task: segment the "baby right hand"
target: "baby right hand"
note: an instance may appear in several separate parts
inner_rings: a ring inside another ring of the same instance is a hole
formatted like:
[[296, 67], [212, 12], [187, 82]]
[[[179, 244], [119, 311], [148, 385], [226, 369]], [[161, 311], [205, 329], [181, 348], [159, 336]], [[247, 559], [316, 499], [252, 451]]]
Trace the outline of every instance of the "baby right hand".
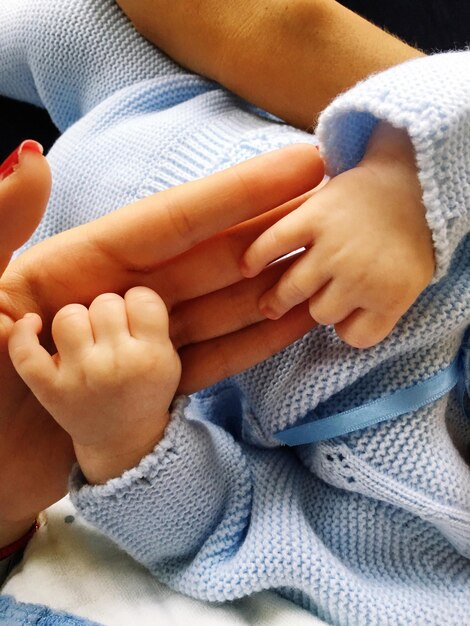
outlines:
[[43, 406], [48, 410], [61, 427], [70, 434], [82, 472], [90, 483], [103, 483], [137, 464], [143, 456], [149, 453], [162, 437], [169, 420], [169, 408], [180, 380], [181, 372], [180, 360], [169, 338], [168, 329], [168, 314], [164, 303], [156, 293], [145, 287], [137, 287], [129, 290], [123, 298], [115, 294], [102, 294], [95, 299], [88, 309], [80, 304], [68, 304], [56, 314], [52, 326], [52, 334], [58, 352], [52, 357], [40, 344], [37, 336], [43, 324], [37, 314], [28, 314], [14, 324], [9, 341], [10, 356], [15, 368]]

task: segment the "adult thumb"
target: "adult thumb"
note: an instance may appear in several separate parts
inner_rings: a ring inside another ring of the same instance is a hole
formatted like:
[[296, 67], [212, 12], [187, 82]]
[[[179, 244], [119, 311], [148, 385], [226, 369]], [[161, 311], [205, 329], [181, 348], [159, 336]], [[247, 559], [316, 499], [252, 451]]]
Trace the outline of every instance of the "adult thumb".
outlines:
[[42, 153], [42, 145], [32, 140], [25, 140], [0, 166], [0, 275], [2, 274], [11, 258], [12, 253], [28, 240], [37, 227], [44, 213], [49, 197], [51, 185], [51, 176], [48, 164]]

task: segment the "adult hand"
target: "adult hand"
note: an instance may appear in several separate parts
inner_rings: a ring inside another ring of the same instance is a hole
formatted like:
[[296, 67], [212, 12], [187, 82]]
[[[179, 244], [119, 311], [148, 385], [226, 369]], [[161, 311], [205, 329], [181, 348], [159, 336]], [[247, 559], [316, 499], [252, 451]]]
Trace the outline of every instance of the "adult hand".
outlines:
[[[13, 320], [2, 315], [0, 350], [0, 485], [0, 545], [6, 545], [20, 536], [29, 528], [37, 512], [57, 499], [66, 489], [67, 477], [72, 457], [72, 448], [68, 436], [37, 403], [19, 379], [10, 362], [6, 341]], [[49, 167], [37, 143], [28, 141], [23, 143], [0, 168], [0, 273], [5, 269], [15, 248], [19, 247], [35, 230], [45, 210], [49, 196], [51, 181]], [[1, 289], [2, 302], [9, 302], [10, 296], [8, 285], [14, 283], [14, 272]]]
[[[323, 166], [314, 147], [298, 145], [268, 154], [207, 178], [166, 191], [123, 208], [96, 221], [59, 234], [30, 249], [9, 265], [0, 282], [0, 379], [4, 392], [0, 401], [0, 520], [24, 521], [65, 494], [66, 481], [73, 458], [72, 448], [66, 435], [55, 424], [16, 375], [6, 355], [8, 334], [12, 322], [28, 312], [37, 312], [48, 327], [56, 311], [71, 301], [88, 305], [98, 294], [109, 291], [123, 293], [136, 284], [149, 286], [161, 295], [169, 308], [172, 326], [172, 337], [181, 351], [184, 374], [181, 390], [190, 392], [254, 364], [301, 336], [313, 324], [305, 307], [276, 322], [262, 322], [258, 307], [258, 297], [283, 271], [276, 267], [252, 281], [242, 283], [239, 262], [244, 251], [263, 229], [288, 210], [292, 210], [301, 201], [295, 201], [270, 213], [262, 214], [312, 189], [323, 177]], [[53, 349], [49, 336], [44, 336], [44, 343]], [[245, 225], [233, 226], [245, 220]]]

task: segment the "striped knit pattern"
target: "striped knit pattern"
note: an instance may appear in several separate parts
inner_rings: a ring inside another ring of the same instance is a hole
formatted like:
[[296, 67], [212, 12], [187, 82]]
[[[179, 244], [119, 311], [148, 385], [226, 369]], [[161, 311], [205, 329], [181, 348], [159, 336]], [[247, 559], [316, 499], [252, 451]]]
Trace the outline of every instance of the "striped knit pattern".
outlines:
[[[310, 410], [320, 417], [351, 408], [429, 377], [449, 364], [459, 353], [470, 316], [469, 182], [470, 178], [470, 52], [462, 52], [411, 62], [365, 81], [333, 103], [322, 117], [318, 131], [331, 174], [353, 167], [359, 160], [378, 118], [407, 129], [415, 146], [427, 215], [435, 242], [438, 270], [434, 281], [384, 342], [366, 351], [354, 350], [340, 341], [331, 328], [317, 328], [278, 355], [248, 371], [195, 396], [188, 407], [179, 399], [163, 442], [134, 469], [100, 487], [87, 486], [76, 468], [71, 480], [73, 498], [80, 512], [170, 586], [198, 598], [216, 601], [235, 599], [264, 589], [274, 589], [331, 624], [342, 626], [470, 626], [470, 485], [468, 463], [470, 427], [457, 392], [391, 422], [324, 443], [292, 450], [277, 446], [272, 434], [300, 422]], [[158, 190], [205, 175], [259, 153], [296, 141], [313, 141], [308, 135], [254, 114], [250, 108], [214, 84], [183, 71], [141, 39], [110, 0], [3, 0], [0, 22], [0, 90], [5, 93], [45, 106], [64, 133], [49, 155], [54, 175], [54, 195], [43, 222], [31, 243]]]

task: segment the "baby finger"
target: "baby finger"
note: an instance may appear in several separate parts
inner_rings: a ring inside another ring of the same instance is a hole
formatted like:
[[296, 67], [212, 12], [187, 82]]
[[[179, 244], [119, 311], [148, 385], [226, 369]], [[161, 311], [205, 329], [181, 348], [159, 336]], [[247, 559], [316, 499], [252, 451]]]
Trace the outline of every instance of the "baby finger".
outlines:
[[326, 325], [337, 324], [353, 313], [357, 307], [353, 301], [351, 291], [346, 289], [340, 284], [338, 280], [331, 280], [313, 295], [309, 300], [309, 312], [313, 319], [320, 325]]
[[344, 320], [335, 325], [335, 329], [338, 336], [345, 342], [353, 347], [365, 349], [374, 346], [379, 343], [391, 333], [399, 318], [395, 316], [389, 316], [374, 312], [362, 309], [357, 309]]
[[309, 299], [331, 279], [331, 275], [326, 270], [323, 264], [319, 263], [319, 255], [315, 253], [316, 249], [312, 248], [301, 255], [283, 275], [279, 281], [274, 287], [264, 294], [259, 303], [260, 310], [268, 319], [278, 319], [293, 307]]
[[161, 339], [168, 339], [169, 328], [168, 313], [165, 304], [159, 295], [154, 291], [146, 287], [136, 287], [129, 290], [125, 295], [125, 300], [130, 334], [137, 339], [152, 341], [157, 341]]

